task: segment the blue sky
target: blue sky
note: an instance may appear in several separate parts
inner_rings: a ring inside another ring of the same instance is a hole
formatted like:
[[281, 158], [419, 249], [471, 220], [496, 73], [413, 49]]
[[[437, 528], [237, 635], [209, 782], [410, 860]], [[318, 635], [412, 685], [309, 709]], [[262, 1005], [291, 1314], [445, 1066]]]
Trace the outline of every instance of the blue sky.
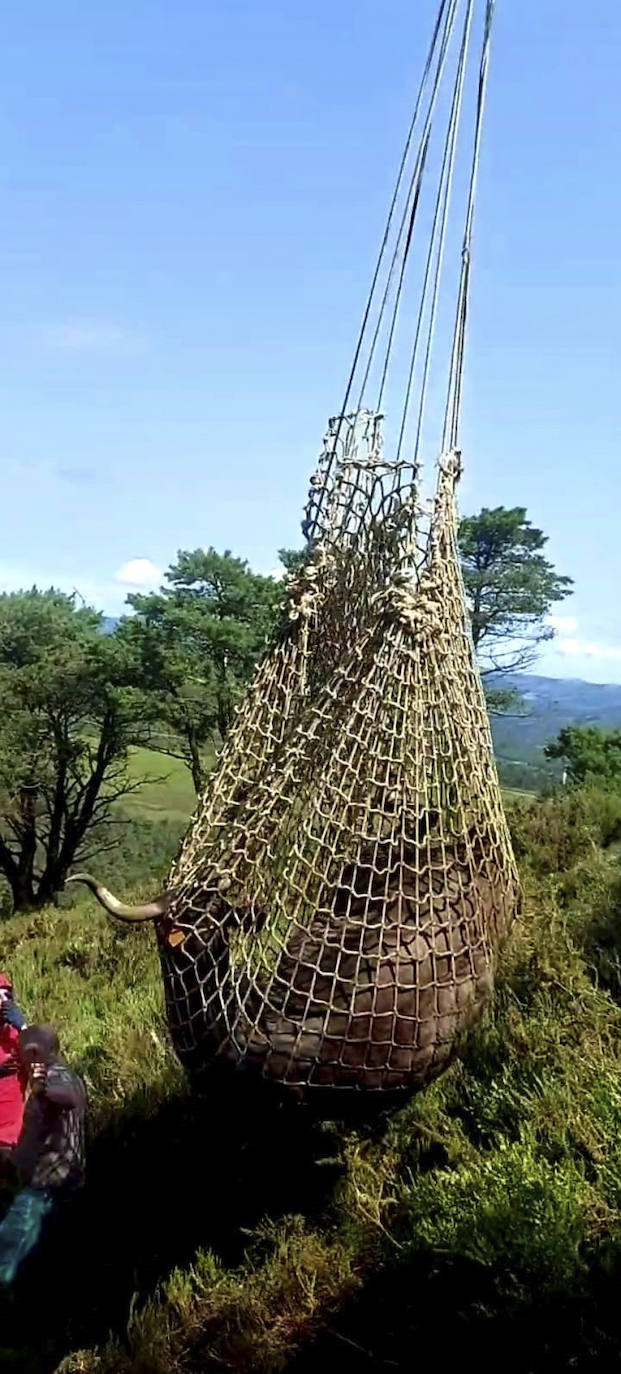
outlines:
[[[246, 556], [259, 571], [275, 567], [277, 548], [298, 543], [300, 513], [328, 415], [337, 411], [437, 0], [216, 0], [34, 1], [5, 15], [0, 67], [3, 94], [0, 133], [4, 210], [0, 232], [0, 458], [4, 473], [0, 586], [72, 586], [112, 613], [120, 608], [135, 559], [164, 570], [179, 549], [211, 544]], [[499, 0], [478, 204], [464, 415], [462, 510], [520, 503], [549, 536], [549, 557], [577, 583], [574, 597], [560, 608], [559, 636], [540, 661], [539, 672], [621, 682], [621, 581], [619, 360], [621, 356], [620, 139], [621, 8], [615, 0], [572, 6], [561, 0]]]

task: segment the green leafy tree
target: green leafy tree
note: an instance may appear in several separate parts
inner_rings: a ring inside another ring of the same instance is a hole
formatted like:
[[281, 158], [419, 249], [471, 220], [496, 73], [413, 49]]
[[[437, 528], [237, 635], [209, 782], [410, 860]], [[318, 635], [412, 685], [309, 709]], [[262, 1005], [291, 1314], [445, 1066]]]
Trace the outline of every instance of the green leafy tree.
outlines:
[[575, 785], [582, 785], [589, 782], [594, 782], [616, 790], [621, 788], [621, 729], [606, 730], [593, 726], [570, 725], [561, 730], [556, 740], [545, 747], [545, 754], [548, 759], [562, 761], [567, 775], [567, 781]]
[[130, 643], [140, 665], [137, 682], [149, 696], [152, 721], [159, 726], [156, 745], [163, 753], [183, 759], [190, 769], [197, 793], [204, 787], [208, 754], [225, 736], [231, 724], [236, 703], [255, 666], [274, 634], [284, 590], [276, 580], [252, 573], [247, 563], [228, 552], [219, 555], [213, 548], [181, 553], [166, 575], [167, 585], [158, 593], [128, 597], [135, 616], [126, 618], [120, 628], [121, 639]]
[[545, 623], [551, 607], [572, 593], [573, 583], [570, 578], [559, 575], [543, 553], [548, 538], [527, 520], [525, 507], [484, 509], [480, 513], [462, 520], [459, 529], [459, 547], [463, 576], [471, 610], [473, 638], [483, 676], [524, 671], [535, 662], [542, 643], [553, 637], [553, 630]]
[[301, 550], [287, 549], [284, 548], [279, 551], [279, 559], [283, 567], [284, 573], [289, 577], [293, 576], [301, 570], [308, 557], [308, 552], [306, 548]]
[[[543, 553], [548, 538], [527, 520], [525, 507], [484, 509], [460, 522], [458, 539], [461, 567], [472, 618], [472, 631], [479, 664], [484, 679], [526, 670], [535, 662], [542, 643], [553, 637], [553, 631], [546, 623], [546, 618], [554, 604], [571, 594], [573, 583], [569, 577], [559, 575]], [[487, 685], [488, 700], [496, 710], [503, 711], [520, 700], [516, 693]], [[304, 559], [304, 552], [282, 549], [280, 558], [288, 572], [295, 572]]]
[[11, 889], [14, 910], [38, 907], [50, 901], [61, 888], [75, 859], [82, 861], [112, 846], [111, 829], [119, 823], [112, 805], [137, 787], [125, 771], [129, 746], [146, 738], [149, 730], [143, 715], [140, 694], [128, 683], [132, 673], [125, 645], [101, 632], [102, 616], [87, 608], [77, 609], [73, 599], [53, 590], [46, 592], [36, 591], [0, 595], [0, 870]]

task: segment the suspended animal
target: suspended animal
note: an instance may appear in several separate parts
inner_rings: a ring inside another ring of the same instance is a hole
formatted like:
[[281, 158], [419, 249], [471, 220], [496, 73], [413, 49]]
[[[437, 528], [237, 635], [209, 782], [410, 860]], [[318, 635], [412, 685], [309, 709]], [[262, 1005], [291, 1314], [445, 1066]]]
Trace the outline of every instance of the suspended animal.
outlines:
[[[493, 2], [487, 0], [482, 33], [476, 120], [441, 443], [433, 502], [423, 501], [421, 449], [458, 128], [476, 0], [442, 0], [344, 404], [329, 425], [305, 515], [306, 559], [290, 582], [286, 619], [277, 642], [257, 670], [162, 895], [143, 907], [127, 908], [90, 877], [81, 875], [107, 910], [124, 920], [155, 922], [171, 1032], [178, 1057], [196, 1080], [215, 1063], [231, 1064], [303, 1094], [333, 1090], [391, 1093], [416, 1089], [443, 1070], [490, 999], [497, 956], [519, 907], [519, 884], [504, 813], [458, 559], [456, 491], [462, 464], [457, 446], [475, 188]], [[386, 457], [382, 409], [429, 154], [431, 131], [460, 7], [463, 13], [439, 177], [427, 222], [432, 224], [400, 423]], [[388, 246], [400, 189], [405, 193], [391, 262]], [[422, 127], [409, 179], [405, 176], [417, 121]], [[377, 375], [376, 405], [364, 409], [361, 399]], [[354, 378], [363, 371], [359, 404], [348, 409]], [[379, 270], [388, 253], [388, 269], [383, 289]]]
[[206, 1065], [218, 1059], [239, 1063], [295, 1090], [346, 1088], [392, 1092], [424, 1086], [442, 1071], [459, 1049], [463, 1033], [479, 1019], [493, 989], [494, 937], [507, 929], [512, 913], [500, 883], [481, 871], [473, 876], [466, 847], [439, 867], [426, 904], [421, 902], [414, 875], [416, 855], [411, 854], [411, 880], [377, 868], [377, 856], [351, 870], [335, 895], [333, 923], [315, 919], [306, 930], [296, 927], [284, 945], [276, 965], [271, 999], [263, 999], [245, 971], [236, 984], [236, 1017], [227, 1025], [219, 994], [232, 978], [230, 937], [240, 917], [214, 892], [205, 922], [176, 945], [175, 937], [184, 929], [172, 918], [173, 898], [169, 892], [145, 907], [125, 907], [91, 879], [85, 878], [107, 911], [129, 921], [155, 918], [164, 973], [169, 1021], [177, 1053], [191, 1075], [199, 1079]]

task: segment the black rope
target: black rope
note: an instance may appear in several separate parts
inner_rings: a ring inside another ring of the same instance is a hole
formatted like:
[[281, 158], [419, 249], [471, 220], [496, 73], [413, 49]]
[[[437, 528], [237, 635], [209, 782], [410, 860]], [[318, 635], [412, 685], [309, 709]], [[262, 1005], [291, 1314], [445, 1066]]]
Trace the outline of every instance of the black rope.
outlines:
[[[423, 294], [426, 294], [434, 244], [439, 223], [438, 251], [432, 292], [428, 331], [422, 377], [415, 442], [412, 462], [414, 467], [418, 465], [437, 309], [443, 261], [443, 254], [447, 227], [465, 75], [474, 5], [474, 0], [468, 0], [452, 102], [437, 199]], [[397, 454], [400, 458], [414, 371], [418, 341], [416, 340], [412, 358], [405, 409]]]
[[443, 452], [457, 448], [462, 396], [466, 329], [469, 301], [471, 264], [471, 257], [476, 189], [481, 146], [483, 118], [488, 77], [491, 36], [496, 0], [487, 0], [484, 32], [479, 76], [475, 133], [462, 254], [462, 263], [450, 368], [442, 445]]
[[[331, 445], [313, 502], [313, 514], [303, 530], [310, 541], [317, 531], [332, 469], [338, 458], [338, 444], [346, 417], [354, 421], [361, 411], [397, 267], [399, 271], [380, 376], [376, 413], [381, 410], [420, 205], [435, 112], [461, 0], [441, 0], [405, 145], [357, 341], [341, 411], [332, 423]], [[411, 465], [416, 469], [420, 451], [444, 255], [472, 22], [477, 0], [464, 0], [465, 16], [453, 85], [432, 225], [397, 444], [396, 461], [400, 461], [406, 434], [425, 316], [429, 312], [418, 415]], [[449, 376], [442, 435], [442, 452], [457, 446], [461, 405], [475, 200], [495, 0], [487, 0], [480, 62], [474, 138], [461, 259], [461, 265], [450, 357]], [[404, 205], [362, 377], [355, 415], [347, 415], [366, 337], [402, 187], [405, 193]], [[428, 101], [412, 170], [405, 188], [404, 179], [424, 100]]]
[[[442, 53], [446, 37], [448, 20], [453, 21], [457, 0], [441, 0], [419, 88], [414, 111], [408, 132], [395, 187], [370, 289], [365, 308], [339, 419], [331, 456], [324, 474], [324, 481], [318, 497], [313, 520], [313, 531], [317, 527], [329, 478], [335, 458], [343, 420], [346, 415], [374, 297], [389, 237], [393, 219], [418, 119], [444, 19], [444, 30], [441, 49]], [[307, 538], [312, 538], [312, 531], [307, 531]]]
[[419, 89], [414, 112], [410, 125], [384, 232], [356, 346], [354, 357], [340, 414], [342, 417], [346, 413], [374, 296], [387, 244], [401, 185], [432, 64], [444, 13], [449, 4], [449, 15], [454, 11], [456, 0], [441, 0], [440, 8], [437, 17]]
[[[377, 409], [380, 409], [390, 358], [410, 247], [418, 208], [430, 137], [432, 121], [443, 74], [459, 0], [451, 0], [451, 5], [447, 15], [428, 109], [410, 182], [378, 318], [360, 391], [357, 410], [360, 410], [370, 371], [394, 271], [400, 251], [402, 255], [401, 268], [384, 362]], [[401, 245], [407, 223], [407, 233], [404, 250]]]
[[[393, 343], [410, 247], [418, 208], [429, 143], [429, 129], [423, 141], [414, 191], [414, 198], [411, 206], [405, 247], [403, 252], [398, 284], [385, 355], [376, 408], [378, 412], [381, 408]], [[360, 393], [358, 411], [361, 407], [363, 394], [367, 384], [372, 361], [393, 273], [398, 258], [401, 235], [408, 216], [409, 197], [405, 209], [400, 233], [395, 249], [378, 321]]]

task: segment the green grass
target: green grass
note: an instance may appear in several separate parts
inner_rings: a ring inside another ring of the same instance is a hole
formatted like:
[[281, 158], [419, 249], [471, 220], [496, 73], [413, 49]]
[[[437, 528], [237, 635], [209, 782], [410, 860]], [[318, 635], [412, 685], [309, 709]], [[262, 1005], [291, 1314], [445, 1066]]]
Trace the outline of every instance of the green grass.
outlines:
[[[438, 1368], [476, 1361], [477, 1370], [525, 1374], [613, 1367], [621, 1356], [618, 1285], [621, 1274], [621, 1018], [617, 952], [621, 950], [621, 872], [617, 849], [620, 806], [606, 797], [586, 794], [534, 804], [517, 800], [510, 812], [525, 881], [525, 911], [502, 961], [494, 1010], [471, 1037], [463, 1060], [384, 1123], [322, 1133], [299, 1110], [279, 1111], [241, 1085], [222, 1084], [203, 1105], [190, 1097], [168, 1041], [153, 934], [113, 926], [85, 895], [73, 909], [10, 919], [0, 928], [0, 959], [11, 968], [27, 1011], [59, 1024], [69, 1058], [86, 1076], [90, 1100], [89, 1186], [77, 1213], [25, 1274], [0, 1328], [4, 1367], [20, 1374], [196, 1374], [213, 1369], [310, 1374], [320, 1368], [410, 1370], [432, 1336]], [[325, 1162], [327, 1152], [341, 1157], [341, 1171]]]
[[[189, 769], [183, 761], [145, 748], [135, 748], [130, 751], [128, 773], [133, 782], [143, 780], [139, 791], [131, 795], [123, 803], [124, 810], [141, 818], [165, 818], [187, 820], [195, 809], [196, 797]], [[511, 787], [502, 787], [503, 795], [509, 802], [514, 798], [530, 800], [537, 794], [533, 791]]]
[[142, 818], [154, 817], [187, 820], [195, 809], [196, 797], [189, 770], [183, 761], [143, 748], [136, 748], [129, 753], [128, 773], [133, 782], [144, 779], [139, 791], [126, 798], [123, 803], [123, 809]]
[[[141, 781], [140, 789], [123, 801], [123, 810], [140, 819], [169, 819], [173, 821], [187, 821], [195, 810], [196, 797], [189, 769], [183, 761], [146, 748], [134, 748], [129, 752], [128, 771], [131, 781]], [[536, 796], [535, 791], [507, 786], [502, 786], [503, 796], [509, 803], [515, 798], [530, 800]]]

